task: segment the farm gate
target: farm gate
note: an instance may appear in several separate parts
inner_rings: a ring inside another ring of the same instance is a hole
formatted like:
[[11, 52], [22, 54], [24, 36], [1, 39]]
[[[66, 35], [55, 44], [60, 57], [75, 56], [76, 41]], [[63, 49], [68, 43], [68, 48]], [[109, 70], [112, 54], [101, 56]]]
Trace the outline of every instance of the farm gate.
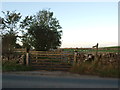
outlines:
[[[61, 50], [59, 51], [55, 50], [57, 51], [30, 51], [29, 54], [30, 58], [28, 59], [30, 59], [30, 63], [31, 65], [34, 69], [35, 70], [49, 70], [54, 71], [58, 70], [60, 71], [64, 70], [62, 71], [70, 70], [70, 69], [74, 63], [81, 63], [87, 60], [91, 60], [90, 56], [91, 58], [91, 56], [95, 56], [96, 52], [93, 50], [86, 51], [80, 50], [79, 50], [76, 55], [76, 52], [72, 51]], [[117, 51], [115, 52], [98, 52], [98, 55], [97, 56], [102, 63], [113, 62], [117, 62], [116, 60], [118, 59], [119, 55]], [[20, 52], [20, 53], [25, 55], [26, 53], [25, 49], [21, 50], [16, 50], [16, 52]], [[94, 60], [93, 57], [92, 59]], [[27, 59], [26, 60], [27, 62]]]
[[31, 66], [32, 66], [34, 70], [43, 70], [58, 71], [67, 71], [71, 68], [73, 61], [73, 54], [68, 52], [64, 52], [52, 51], [31, 51], [30, 54], [30, 60]]

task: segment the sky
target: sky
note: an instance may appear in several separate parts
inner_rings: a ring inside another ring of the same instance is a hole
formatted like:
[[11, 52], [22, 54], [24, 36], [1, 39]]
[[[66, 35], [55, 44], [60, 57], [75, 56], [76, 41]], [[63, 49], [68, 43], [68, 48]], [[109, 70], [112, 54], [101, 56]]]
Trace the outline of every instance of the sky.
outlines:
[[[85, 1], [87, 2], [2, 2], [1, 7], [1, 11], [8, 11], [6, 10], [12, 11], [16, 10], [16, 11], [21, 13], [22, 15], [22, 17], [24, 17], [28, 15], [32, 15], [36, 14], [39, 10], [48, 9], [54, 13], [54, 17], [55, 17], [58, 19], [63, 31], [62, 40], [61, 38], [62, 43], [61, 47], [64, 48], [71, 48], [80, 47], [78, 48], [85, 47], [91, 47], [98, 43], [100, 47], [111, 46], [117, 46], [118, 44], [118, 2], [89, 2]], [[1, 12], [0, 15], [1, 16], [2, 16]]]

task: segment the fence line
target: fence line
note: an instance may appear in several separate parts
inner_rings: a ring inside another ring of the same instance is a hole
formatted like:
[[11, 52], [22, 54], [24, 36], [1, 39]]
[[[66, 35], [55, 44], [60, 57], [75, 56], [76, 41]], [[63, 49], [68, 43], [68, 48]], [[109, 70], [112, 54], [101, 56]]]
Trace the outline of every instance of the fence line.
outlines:
[[[87, 56], [89, 55], [87, 54], [92, 54], [94, 57], [96, 50], [90, 49], [92, 50], [78, 50], [76, 57], [74, 51], [69, 51], [63, 50], [57, 51], [59, 50], [53, 51], [29, 51], [30, 58], [30, 62], [32, 66], [37, 68], [38, 69], [47, 69], [47, 71], [49, 67], [51, 71], [52, 70], [59, 69], [59, 70], [64, 69], [69, 69], [67, 68], [73, 65], [74, 65], [74, 61], [76, 64], [77, 62], [80, 63], [84, 61], [82, 60], [89, 60], [89, 56], [91, 55]], [[98, 51], [99, 56], [101, 54], [102, 56], [103, 58], [105, 54], [106, 56], [109, 56], [107, 55], [106, 54], [113, 53], [115, 52], [101, 52]], [[22, 52], [26, 53], [26, 50], [24, 49], [17, 49], [16, 52]], [[104, 53], [104, 54], [103, 56], [102, 54]]]

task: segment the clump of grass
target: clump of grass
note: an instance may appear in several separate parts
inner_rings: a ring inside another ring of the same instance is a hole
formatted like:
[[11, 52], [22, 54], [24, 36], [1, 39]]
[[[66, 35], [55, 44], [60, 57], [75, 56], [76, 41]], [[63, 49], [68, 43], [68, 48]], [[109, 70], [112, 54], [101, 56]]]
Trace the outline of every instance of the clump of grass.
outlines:
[[118, 65], [116, 68], [115, 66], [111, 64], [108, 64], [104, 65], [100, 63], [102, 62], [100, 62], [96, 60], [97, 61], [89, 62], [85, 62], [78, 64], [74, 64], [74, 65], [71, 69], [70, 71], [76, 73], [82, 74], [93, 75], [97, 75], [103, 77], [118, 77], [119, 75]]

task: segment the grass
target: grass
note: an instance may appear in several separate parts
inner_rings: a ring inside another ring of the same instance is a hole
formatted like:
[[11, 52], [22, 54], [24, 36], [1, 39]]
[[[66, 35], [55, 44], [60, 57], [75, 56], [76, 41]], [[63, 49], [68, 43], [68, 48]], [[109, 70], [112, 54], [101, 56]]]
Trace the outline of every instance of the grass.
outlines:
[[3, 72], [10, 71], [31, 71], [32, 69], [33, 68], [29, 66], [17, 65], [5, 65], [7, 66], [3, 66], [2, 69]]
[[97, 61], [92, 61], [94, 62], [85, 62], [80, 64], [76, 64], [71, 68], [70, 72], [72, 72], [85, 75], [87, 74], [88, 75], [97, 75], [103, 77], [113, 77], [118, 78], [119, 74], [118, 65], [114, 65], [110, 64], [106, 65], [102, 65], [101, 63]]
[[2, 70], [3, 72], [10, 71], [31, 71], [32, 69], [32, 67], [31, 66], [27, 66], [18, 64], [17, 65], [15, 61], [6, 61], [8, 62], [3, 62], [2, 65]]
[[[120, 50], [98, 50], [98, 52], [120, 52]], [[85, 49], [87, 50], [83, 49], [85, 50], [78, 50], [78, 52], [95, 52], [97, 50], [89, 50]], [[74, 49], [64, 49], [64, 51], [67, 51], [74, 52]]]
[[112, 46], [110, 47], [102, 47], [105, 48], [120, 48], [120, 46]]
[[[120, 52], [120, 50], [112, 50], [112, 48], [116, 48], [116, 49], [120, 48], [120, 46], [114, 46], [112, 47], [102, 47], [103, 49], [106, 48], [104, 49], [109, 49], [111, 50], [98, 50], [98, 52]], [[76, 51], [81, 52], [95, 52], [97, 50], [91, 49], [92, 50], [86, 49], [79, 49]], [[75, 49], [71, 49], [73, 48], [69, 49], [64, 49], [64, 51], [67, 51], [74, 52]]]

